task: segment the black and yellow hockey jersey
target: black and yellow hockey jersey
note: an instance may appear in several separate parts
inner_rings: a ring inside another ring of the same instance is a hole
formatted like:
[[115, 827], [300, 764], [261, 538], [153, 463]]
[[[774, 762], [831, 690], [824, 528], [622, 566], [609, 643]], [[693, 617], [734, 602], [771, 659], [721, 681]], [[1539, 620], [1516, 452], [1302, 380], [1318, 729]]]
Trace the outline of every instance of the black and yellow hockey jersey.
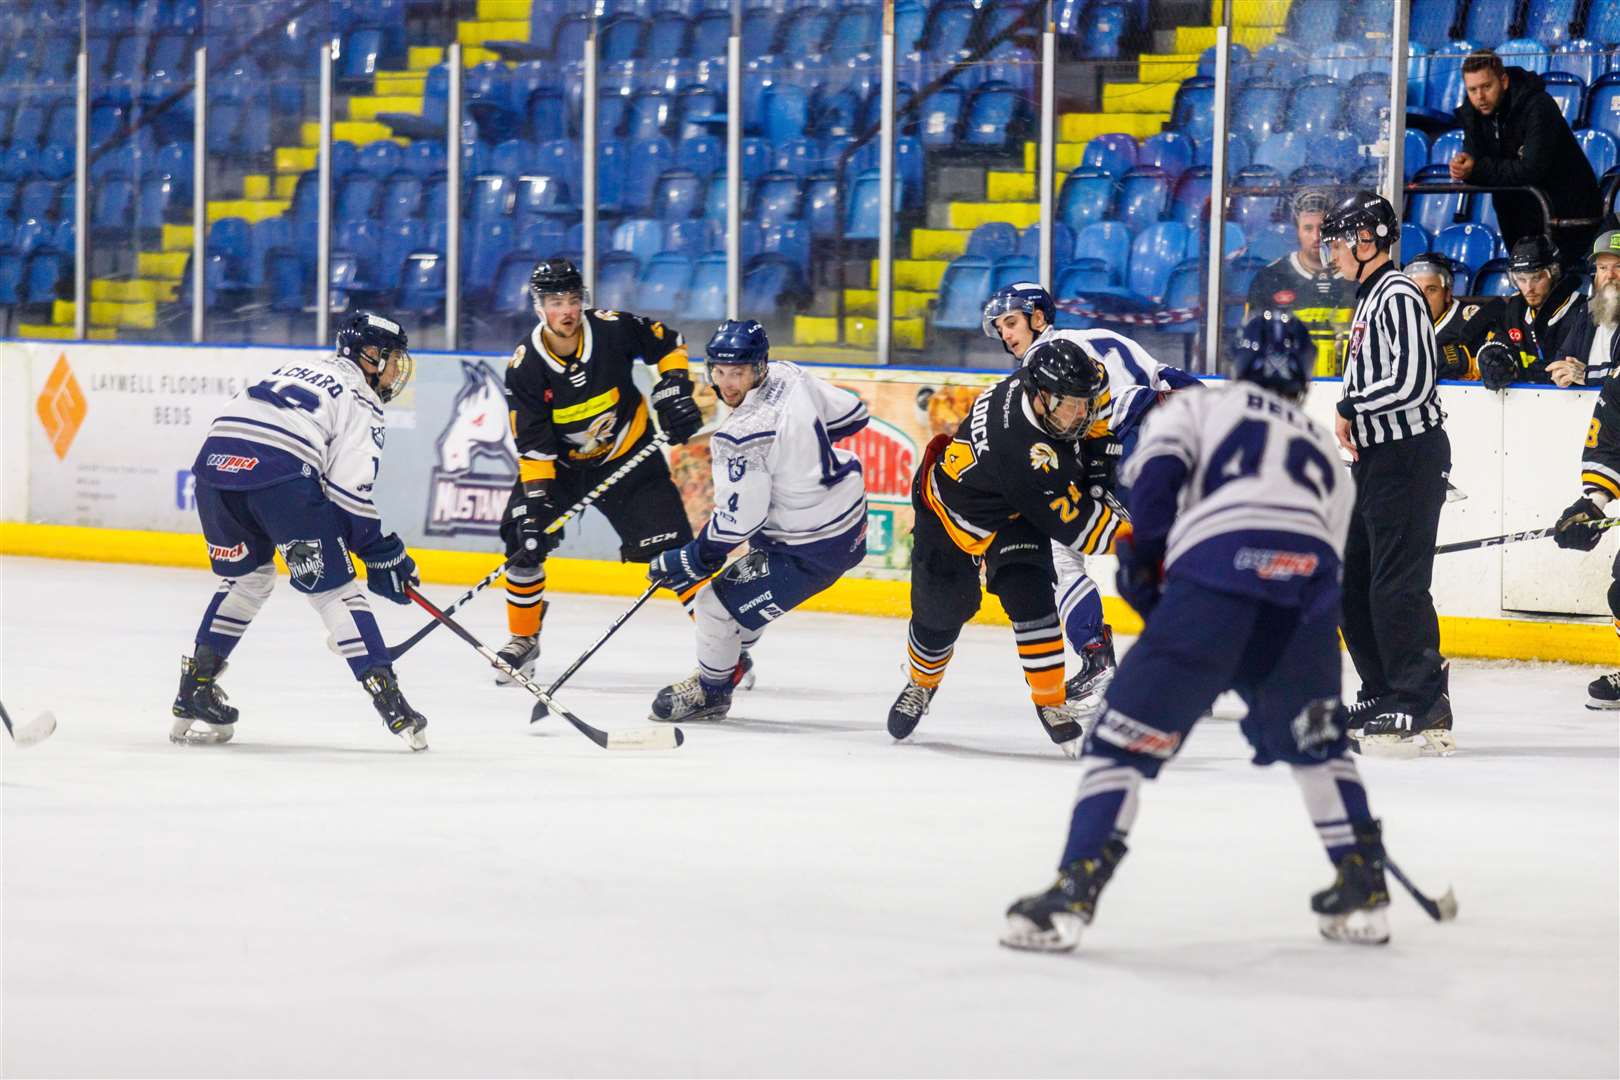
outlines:
[[632, 377], [636, 362], [655, 365], [660, 375], [671, 371], [688, 372], [688, 354], [682, 335], [666, 324], [626, 312], [589, 310], [583, 313], [578, 347], [571, 356], [558, 357], [544, 344], [542, 323], [517, 347], [507, 369], [505, 382], [510, 421], [520, 459], [520, 476], [524, 482], [553, 479], [557, 467], [596, 468], [639, 449], [652, 434], [647, 401]]
[[1441, 351], [1439, 378], [1478, 381], [1480, 377], [1477, 361], [1478, 350], [1488, 340], [1493, 329], [1501, 320], [1504, 302], [1499, 298], [1479, 298], [1466, 301], [1455, 299], [1434, 323], [1436, 341]]
[[1581, 479], [1584, 492], [1589, 496], [1600, 494], [1620, 500], [1620, 372], [1606, 379], [1600, 390], [1590, 423], [1583, 453]]
[[1087, 554], [1108, 551], [1122, 519], [1112, 508], [1082, 490], [1081, 443], [1053, 439], [1035, 417], [1024, 383], [1027, 373], [1021, 368], [978, 397], [969, 413], [921, 481], [922, 501], [939, 519], [953, 542], [968, 555], [983, 555], [999, 529], [1021, 516], [1053, 540]]
[[1244, 319], [1266, 309], [1290, 312], [1306, 326], [1317, 348], [1316, 375], [1330, 376], [1338, 373], [1337, 332], [1348, 328], [1356, 301], [1356, 285], [1325, 268], [1314, 272], [1303, 266], [1299, 253], [1295, 252], [1271, 263], [1258, 271], [1251, 282]]

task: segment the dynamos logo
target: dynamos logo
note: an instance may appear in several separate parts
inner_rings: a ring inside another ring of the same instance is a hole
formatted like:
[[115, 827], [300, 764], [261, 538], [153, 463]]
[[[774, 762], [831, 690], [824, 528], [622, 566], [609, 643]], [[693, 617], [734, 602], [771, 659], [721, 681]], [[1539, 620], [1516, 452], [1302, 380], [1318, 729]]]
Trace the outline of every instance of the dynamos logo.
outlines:
[[432, 535], [479, 534], [496, 535], [517, 473], [518, 455], [508, 421], [503, 385], [493, 369], [478, 361], [462, 361], [463, 384], [452, 406], [450, 418], [437, 439], [438, 461], [432, 472], [426, 532]]

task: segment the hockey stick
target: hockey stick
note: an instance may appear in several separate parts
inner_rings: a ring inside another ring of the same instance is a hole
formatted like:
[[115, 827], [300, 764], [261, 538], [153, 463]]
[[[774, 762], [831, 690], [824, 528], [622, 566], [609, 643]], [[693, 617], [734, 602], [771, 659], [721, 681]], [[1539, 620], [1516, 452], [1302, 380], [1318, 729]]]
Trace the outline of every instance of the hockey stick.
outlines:
[[[568, 521], [582, 513], [596, 501], [614, 484], [654, 453], [668, 445], [668, 438], [659, 433], [651, 441], [579, 500], [560, 514], [544, 528], [544, 533], [550, 535], [560, 530]], [[507, 559], [466, 592], [442, 609], [444, 615], [450, 616], [505, 574], [510, 564], [511, 559]], [[396, 660], [422, 640], [440, 624], [435, 620], [427, 623], [402, 642], [388, 648], [390, 660]]]
[[13, 741], [19, 748], [28, 748], [38, 744], [51, 736], [56, 729], [57, 723], [53, 713], [48, 710], [18, 728], [14, 728], [12, 721], [0, 703], [0, 718]]
[[1451, 887], [1438, 900], [1432, 899], [1421, 892], [1397, 865], [1386, 856], [1385, 863], [1386, 867], [1396, 879], [1410, 894], [1422, 909], [1436, 922], [1450, 921], [1456, 918], [1458, 911], [1458, 905]]
[[[653, 583], [639, 596], [631, 606], [614, 621], [602, 635], [561, 674], [552, 683], [547, 689], [546, 694], [551, 696], [638, 611], [659, 587], [657, 583]], [[548, 714], [547, 706], [544, 701], [537, 701], [531, 713], [530, 723], [536, 723]]]
[[406, 585], [405, 595], [470, 645], [493, 666], [533, 694], [600, 747], [611, 750], [669, 749], [683, 745], [684, 733], [676, 726], [639, 728], [612, 732], [605, 732], [586, 723], [560, 705], [542, 688], [506, 662], [471, 633], [420, 594], [414, 586]]
[[[1557, 525], [1540, 529], [1530, 530], [1474, 540], [1457, 542], [1436, 546], [1435, 555], [1496, 546], [1541, 538], [1554, 535], [1557, 531]], [[1607, 529], [1620, 525], [1620, 518], [1605, 518], [1581, 523], [1599, 529]]]

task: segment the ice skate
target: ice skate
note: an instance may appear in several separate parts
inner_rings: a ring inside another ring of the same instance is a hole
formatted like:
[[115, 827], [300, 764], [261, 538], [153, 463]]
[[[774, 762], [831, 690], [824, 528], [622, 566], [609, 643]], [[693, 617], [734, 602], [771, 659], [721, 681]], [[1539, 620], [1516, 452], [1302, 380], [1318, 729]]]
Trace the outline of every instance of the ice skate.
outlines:
[[1326, 939], [1356, 944], [1386, 944], [1390, 937], [1387, 916], [1389, 895], [1384, 876], [1385, 858], [1379, 821], [1373, 821], [1355, 828], [1355, 846], [1336, 863], [1336, 877], [1333, 884], [1312, 896], [1311, 908], [1319, 917], [1319, 931]]
[[1101, 633], [1083, 646], [1081, 653], [1081, 670], [1066, 682], [1066, 697], [1079, 708], [1082, 719], [1089, 719], [1100, 707], [1104, 693], [1112, 680], [1117, 665], [1111, 627], [1104, 623]]
[[390, 667], [380, 666], [369, 670], [362, 678], [362, 685], [372, 697], [374, 705], [391, 732], [397, 735], [415, 752], [429, 748], [424, 733], [427, 722], [426, 718], [410, 706], [399, 689], [397, 678]]
[[750, 690], [754, 688], [756, 681], [754, 670], [754, 663], [747, 650], [742, 650], [733, 675], [732, 690]]
[[1100, 858], [1079, 860], [1062, 869], [1055, 883], [1043, 893], [1022, 898], [1010, 906], [1006, 912], [1007, 926], [1000, 939], [1002, 945], [1015, 949], [1052, 952], [1070, 951], [1077, 946], [1083, 929], [1092, 922], [1099, 895], [1128, 849], [1122, 841], [1110, 840], [1104, 847]]
[[649, 719], [666, 722], [720, 720], [725, 718], [731, 705], [732, 687], [727, 685], [715, 686], [704, 681], [696, 674], [660, 690], [655, 697]]
[[1347, 731], [1354, 735], [1359, 734], [1367, 722], [1377, 714], [1388, 698], [1389, 694], [1358, 694], [1357, 700], [1346, 706]]
[[1079, 758], [1083, 744], [1083, 720], [1089, 717], [1081, 705], [1072, 700], [1057, 705], [1036, 705], [1037, 715], [1049, 736], [1069, 758]]
[[[533, 679], [539, 652], [539, 635], [527, 636], [515, 635], [496, 653], [499, 658], [526, 678]], [[515, 686], [520, 684], [504, 671], [496, 668], [495, 682], [497, 686]]]
[[1457, 749], [1452, 732], [1452, 717], [1448, 691], [1444, 691], [1421, 715], [1392, 703], [1380, 707], [1376, 714], [1366, 721], [1359, 735], [1351, 739], [1351, 748], [1364, 755], [1400, 758], [1413, 758], [1421, 756], [1451, 756]]
[[227, 662], [206, 646], [197, 646], [195, 657], [182, 657], [180, 687], [171, 710], [176, 719], [171, 727], [170, 742], [186, 745], [213, 745], [228, 742], [232, 737], [239, 710], [226, 704], [227, 697], [216, 681], [226, 668]]
[[926, 687], [908, 679], [908, 684], [901, 692], [888, 714], [887, 729], [892, 738], [903, 741], [913, 732], [927, 710], [938, 687]]
[[1589, 696], [1586, 708], [1593, 710], [1611, 710], [1620, 709], [1620, 670], [1592, 681], [1588, 686], [1587, 691]]

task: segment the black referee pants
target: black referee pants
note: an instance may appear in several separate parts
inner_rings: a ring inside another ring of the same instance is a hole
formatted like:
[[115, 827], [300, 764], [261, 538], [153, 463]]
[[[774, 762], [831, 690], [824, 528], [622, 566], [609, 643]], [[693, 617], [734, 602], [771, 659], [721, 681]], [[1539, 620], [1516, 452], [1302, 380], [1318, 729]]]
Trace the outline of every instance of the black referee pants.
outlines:
[[1362, 448], [1351, 470], [1358, 487], [1344, 557], [1343, 636], [1362, 683], [1362, 698], [1389, 693], [1412, 711], [1423, 712], [1443, 689], [1437, 616], [1430, 592], [1436, 538], [1451, 455], [1449, 440], [1443, 429], [1433, 429], [1408, 439]]

